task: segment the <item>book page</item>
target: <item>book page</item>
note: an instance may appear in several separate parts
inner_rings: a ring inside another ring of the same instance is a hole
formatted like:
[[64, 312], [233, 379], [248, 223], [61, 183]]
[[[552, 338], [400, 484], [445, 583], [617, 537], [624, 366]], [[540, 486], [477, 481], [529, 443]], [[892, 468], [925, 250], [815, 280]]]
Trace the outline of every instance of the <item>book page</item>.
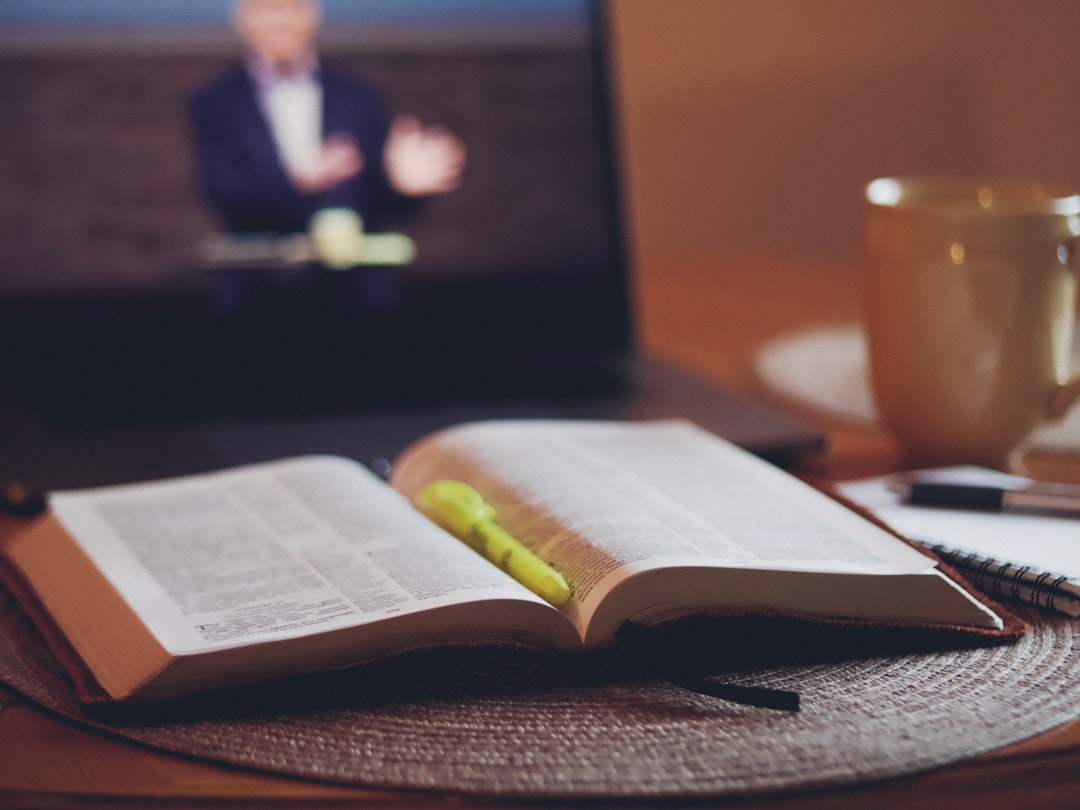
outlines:
[[476, 487], [495, 508], [497, 521], [565, 575], [574, 593], [569, 610], [581, 627], [608, 591], [627, 576], [656, 567], [725, 567], [843, 573], [898, 574], [927, 571], [934, 562], [806, 484], [697, 427], [685, 422], [644, 423], [556, 422], [479, 423], [445, 431], [408, 451], [393, 471], [392, 484], [411, 498], [428, 482], [440, 477], [461, 478]]
[[172, 655], [181, 655], [327, 631], [484, 597], [517, 599], [545, 603], [416, 512], [407, 501], [358, 464], [336, 457], [308, 457], [171, 480], [56, 494], [49, 501], [56, 516]]

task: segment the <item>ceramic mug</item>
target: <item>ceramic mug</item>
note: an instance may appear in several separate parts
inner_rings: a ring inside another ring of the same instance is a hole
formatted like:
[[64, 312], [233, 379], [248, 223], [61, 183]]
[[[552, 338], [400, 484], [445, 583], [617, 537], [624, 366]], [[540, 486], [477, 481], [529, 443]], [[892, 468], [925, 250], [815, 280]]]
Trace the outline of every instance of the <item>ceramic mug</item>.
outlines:
[[1080, 227], [1080, 194], [1040, 184], [1017, 181], [937, 178], [880, 178], [866, 186], [866, 326], [872, 387], [883, 423], [899, 438], [911, 466], [975, 463], [1001, 468], [1013, 466], [1035, 428], [1064, 415], [1080, 397], [1080, 379], [1067, 379], [1076, 309], [1076, 245]]

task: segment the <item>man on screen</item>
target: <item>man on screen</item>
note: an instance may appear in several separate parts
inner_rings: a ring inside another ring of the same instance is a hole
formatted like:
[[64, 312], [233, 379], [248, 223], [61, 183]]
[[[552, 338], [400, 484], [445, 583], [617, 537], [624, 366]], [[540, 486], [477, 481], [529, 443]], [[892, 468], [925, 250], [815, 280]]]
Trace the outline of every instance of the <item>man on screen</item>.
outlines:
[[370, 86], [321, 62], [314, 49], [314, 40], [321, 21], [319, 0], [237, 0], [234, 15], [235, 26], [249, 53], [246, 62], [195, 95], [192, 110], [202, 190], [228, 232], [304, 233], [314, 213], [327, 208], [349, 208], [360, 214], [367, 229], [378, 229], [385, 215], [408, 205], [409, 200], [454, 190], [459, 183], [466, 152], [460, 140], [441, 128], [423, 128], [414, 118], [402, 116], [392, 122], [377, 93]]

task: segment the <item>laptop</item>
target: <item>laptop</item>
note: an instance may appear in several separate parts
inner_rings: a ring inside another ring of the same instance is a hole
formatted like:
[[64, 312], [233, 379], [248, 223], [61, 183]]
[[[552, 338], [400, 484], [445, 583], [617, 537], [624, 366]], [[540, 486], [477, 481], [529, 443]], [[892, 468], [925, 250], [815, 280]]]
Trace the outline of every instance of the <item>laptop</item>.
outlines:
[[[15, 2], [5, 12], [0, 87], [7, 108], [0, 129], [0, 171], [8, 180], [0, 212], [0, 477], [12, 494], [179, 474], [298, 453], [339, 452], [383, 469], [410, 440], [445, 425], [472, 419], [504, 417], [644, 419], [684, 416], [780, 464], [822, 445], [821, 434], [637, 352], [634, 339], [605, 10], [601, 2], [546, 0], [521, 4], [405, 1], [325, 4], [316, 74], [329, 89], [331, 70], [378, 101], [387, 126], [406, 117], [425, 132], [449, 133], [463, 152], [452, 187], [361, 212], [327, 195], [333, 228], [266, 227], [224, 206], [198, 110], [242, 59], [223, 4], [194, 4], [185, 11], [106, 9], [101, 20], [51, 19], [48, 4]], [[333, 245], [349, 245], [342, 262]]]

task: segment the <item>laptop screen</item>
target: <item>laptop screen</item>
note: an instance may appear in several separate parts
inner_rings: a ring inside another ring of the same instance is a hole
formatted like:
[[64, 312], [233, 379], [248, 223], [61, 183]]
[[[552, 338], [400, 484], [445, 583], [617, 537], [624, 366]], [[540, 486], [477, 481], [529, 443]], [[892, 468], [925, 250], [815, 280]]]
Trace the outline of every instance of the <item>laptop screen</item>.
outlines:
[[580, 380], [582, 363], [628, 349], [630, 335], [615, 160], [609, 126], [603, 23], [597, 5], [581, 0], [506, 2], [398, 0], [256, 0], [139, 4], [101, 0], [79, 4], [15, 0], [1, 9], [0, 91], [6, 110], [0, 121], [0, 328], [6, 393], [25, 394], [59, 412], [76, 403], [80, 414], [125, 418], [142, 410], [400, 403], [414, 398], [483, 395], [522, 385]]

